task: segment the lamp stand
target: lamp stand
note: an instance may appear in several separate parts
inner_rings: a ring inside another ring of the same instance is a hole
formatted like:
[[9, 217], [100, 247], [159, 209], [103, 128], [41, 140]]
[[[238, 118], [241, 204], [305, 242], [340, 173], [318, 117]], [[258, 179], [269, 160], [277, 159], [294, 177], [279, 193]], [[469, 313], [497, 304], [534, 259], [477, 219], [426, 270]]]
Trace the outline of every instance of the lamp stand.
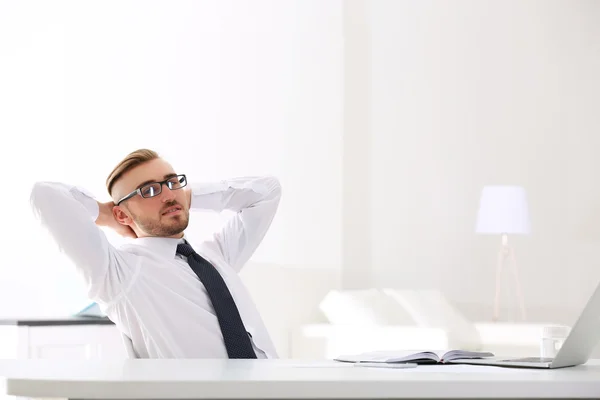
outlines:
[[505, 266], [507, 260], [511, 265], [511, 269], [516, 286], [517, 298], [520, 308], [522, 320], [526, 320], [526, 316], [524, 302], [520, 284], [520, 282], [516, 260], [512, 247], [508, 245], [508, 238], [507, 234], [502, 234], [502, 246], [498, 253], [496, 276], [496, 284], [493, 321], [497, 321], [499, 316], [499, 310], [500, 294], [502, 270]]

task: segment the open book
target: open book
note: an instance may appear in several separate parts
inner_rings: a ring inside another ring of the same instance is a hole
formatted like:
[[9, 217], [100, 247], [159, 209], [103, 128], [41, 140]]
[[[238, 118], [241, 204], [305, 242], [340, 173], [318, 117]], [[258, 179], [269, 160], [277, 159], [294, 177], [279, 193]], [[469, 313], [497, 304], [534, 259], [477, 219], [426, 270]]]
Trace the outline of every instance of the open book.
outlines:
[[489, 352], [478, 352], [459, 350], [451, 350], [449, 351], [376, 351], [353, 355], [344, 355], [334, 358], [335, 361], [348, 362], [353, 362], [355, 363], [362, 362], [400, 363], [417, 363], [421, 364], [442, 363], [449, 363], [456, 360], [492, 357], [495, 355]]

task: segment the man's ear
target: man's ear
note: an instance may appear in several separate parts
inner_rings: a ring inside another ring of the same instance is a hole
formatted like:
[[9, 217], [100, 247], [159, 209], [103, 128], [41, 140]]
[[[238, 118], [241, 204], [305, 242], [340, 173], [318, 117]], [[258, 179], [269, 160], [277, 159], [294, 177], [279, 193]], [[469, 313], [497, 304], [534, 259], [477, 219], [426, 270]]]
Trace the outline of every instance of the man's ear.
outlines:
[[116, 221], [123, 225], [129, 225], [132, 223], [132, 219], [125, 211], [122, 207], [118, 206], [114, 206], [112, 209], [113, 215]]

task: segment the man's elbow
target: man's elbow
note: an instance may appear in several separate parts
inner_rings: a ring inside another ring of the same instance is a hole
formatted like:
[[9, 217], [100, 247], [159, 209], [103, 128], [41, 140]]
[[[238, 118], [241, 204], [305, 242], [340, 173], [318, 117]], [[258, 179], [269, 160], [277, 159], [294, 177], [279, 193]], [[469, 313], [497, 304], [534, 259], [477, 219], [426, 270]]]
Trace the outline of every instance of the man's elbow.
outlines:
[[40, 218], [45, 214], [52, 213], [56, 211], [62, 205], [62, 201], [64, 198], [64, 193], [61, 191], [65, 190], [53, 182], [43, 181], [37, 181], [32, 187], [29, 198], [30, 206], [33, 213], [36, 218]]
[[256, 179], [250, 183], [252, 190], [262, 195], [262, 200], [274, 200], [279, 201], [282, 191], [280, 182], [278, 178], [274, 176], [263, 176]]
[[42, 207], [44, 198], [47, 198], [50, 193], [48, 193], [49, 191], [48, 185], [44, 182], [35, 182], [31, 190], [29, 199], [31, 208], [35, 215], [38, 217]]
[[282, 187], [280, 182], [278, 178], [274, 176], [270, 176], [268, 177], [269, 181], [269, 192], [273, 198], [280, 199], [282, 194]]

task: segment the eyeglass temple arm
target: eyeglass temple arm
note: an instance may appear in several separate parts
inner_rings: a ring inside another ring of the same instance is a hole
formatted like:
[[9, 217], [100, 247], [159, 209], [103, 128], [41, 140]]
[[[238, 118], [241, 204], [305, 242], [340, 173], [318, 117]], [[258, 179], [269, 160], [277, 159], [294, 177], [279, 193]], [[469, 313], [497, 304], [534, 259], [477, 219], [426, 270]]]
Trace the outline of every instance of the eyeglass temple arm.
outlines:
[[116, 204], [117, 206], [122, 202], [130, 198], [131, 198], [137, 194], [140, 190], [141, 189], [136, 189], [136, 190], [127, 195], [119, 200]]

